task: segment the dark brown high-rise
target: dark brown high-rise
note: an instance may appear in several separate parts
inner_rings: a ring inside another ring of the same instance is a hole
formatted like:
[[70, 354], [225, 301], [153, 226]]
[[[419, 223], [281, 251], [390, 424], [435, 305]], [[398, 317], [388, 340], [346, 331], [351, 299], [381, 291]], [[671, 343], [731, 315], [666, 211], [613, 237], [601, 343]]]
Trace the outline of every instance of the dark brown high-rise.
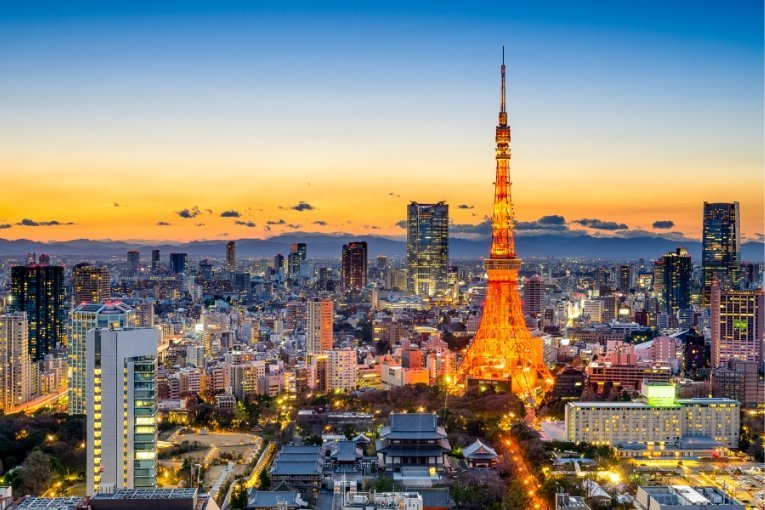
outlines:
[[363, 241], [359, 242], [353, 242], [343, 245], [342, 252], [342, 280], [344, 290], [359, 290], [365, 287], [367, 283], [368, 255], [367, 243]]

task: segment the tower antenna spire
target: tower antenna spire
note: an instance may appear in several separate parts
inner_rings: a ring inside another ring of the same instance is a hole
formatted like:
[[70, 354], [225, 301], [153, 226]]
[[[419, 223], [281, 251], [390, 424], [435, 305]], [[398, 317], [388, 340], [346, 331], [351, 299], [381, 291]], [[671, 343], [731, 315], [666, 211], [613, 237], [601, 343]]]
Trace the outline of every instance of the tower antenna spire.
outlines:
[[502, 55], [501, 78], [501, 105], [500, 112], [505, 114], [506, 110], [506, 94], [505, 65], [505, 48], [503, 44], [502, 49]]

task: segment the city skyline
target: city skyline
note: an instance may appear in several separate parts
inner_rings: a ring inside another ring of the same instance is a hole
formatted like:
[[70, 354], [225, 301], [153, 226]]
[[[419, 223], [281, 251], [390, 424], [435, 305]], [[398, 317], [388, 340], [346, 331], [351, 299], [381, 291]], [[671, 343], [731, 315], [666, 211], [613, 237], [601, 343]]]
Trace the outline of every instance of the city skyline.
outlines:
[[34, 10], [19, 5], [7, 9], [0, 29], [0, 54], [10, 77], [0, 87], [9, 104], [0, 123], [0, 161], [7, 198], [0, 206], [0, 238], [45, 241], [79, 239], [174, 241], [262, 238], [295, 231], [402, 237], [407, 203], [447, 201], [451, 206], [450, 236], [488, 235], [493, 151], [490, 132], [499, 95], [496, 66], [503, 43], [507, 50], [509, 119], [515, 129], [512, 173], [520, 232], [582, 231], [595, 235], [633, 236], [643, 231], [662, 237], [701, 239], [703, 202], [740, 202], [742, 240], [763, 240], [762, 6], [752, 3], [734, 11], [710, 3], [675, 3], [654, 16], [658, 3], [629, 7], [592, 2], [575, 6], [554, 2], [555, 10], [520, 3], [500, 10], [493, 3], [474, 8], [335, 3], [332, 8], [304, 5], [288, 10], [274, 4], [212, 6], [200, 2], [159, 8], [147, 4], [90, 4]]

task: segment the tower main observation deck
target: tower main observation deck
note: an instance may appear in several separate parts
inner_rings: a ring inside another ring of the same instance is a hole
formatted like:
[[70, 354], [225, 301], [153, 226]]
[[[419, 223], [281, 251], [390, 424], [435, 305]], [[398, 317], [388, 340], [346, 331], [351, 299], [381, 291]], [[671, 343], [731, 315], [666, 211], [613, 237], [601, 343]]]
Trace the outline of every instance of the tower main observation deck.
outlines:
[[527, 402], [538, 402], [553, 384], [553, 377], [544, 363], [542, 339], [531, 335], [525, 324], [518, 284], [518, 276], [522, 261], [516, 256], [514, 233], [514, 216], [511, 194], [510, 169], [511, 153], [510, 149], [511, 131], [507, 120], [504, 50], [501, 70], [501, 102], [498, 125], [496, 129], [496, 176], [492, 223], [492, 236], [490, 256], [484, 262], [488, 277], [487, 292], [480, 325], [456, 373], [456, 383], [463, 388], [478, 385], [490, 385], [499, 390], [511, 391]]

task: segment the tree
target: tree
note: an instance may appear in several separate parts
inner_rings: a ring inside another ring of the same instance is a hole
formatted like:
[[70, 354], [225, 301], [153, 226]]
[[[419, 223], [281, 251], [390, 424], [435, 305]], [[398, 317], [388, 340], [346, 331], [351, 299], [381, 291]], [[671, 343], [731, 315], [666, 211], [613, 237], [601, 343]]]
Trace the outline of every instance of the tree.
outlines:
[[49, 456], [40, 450], [34, 450], [24, 461], [21, 466], [21, 482], [20, 489], [22, 494], [29, 495], [42, 495], [51, 479], [51, 462]]
[[510, 485], [508, 492], [503, 502], [502, 508], [508, 510], [512, 510], [530, 508], [531, 502], [527, 492], [522, 483], [515, 479]]
[[232, 490], [232, 494], [230, 500], [230, 507], [237, 510], [246, 508], [248, 502], [247, 491], [243, 484], [239, 482], [235, 482], [235, 486]]
[[260, 471], [258, 479], [258, 489], [264, 491], [270, 490], [271, 486], [271, 480], [267, 470], [265, 469]]

